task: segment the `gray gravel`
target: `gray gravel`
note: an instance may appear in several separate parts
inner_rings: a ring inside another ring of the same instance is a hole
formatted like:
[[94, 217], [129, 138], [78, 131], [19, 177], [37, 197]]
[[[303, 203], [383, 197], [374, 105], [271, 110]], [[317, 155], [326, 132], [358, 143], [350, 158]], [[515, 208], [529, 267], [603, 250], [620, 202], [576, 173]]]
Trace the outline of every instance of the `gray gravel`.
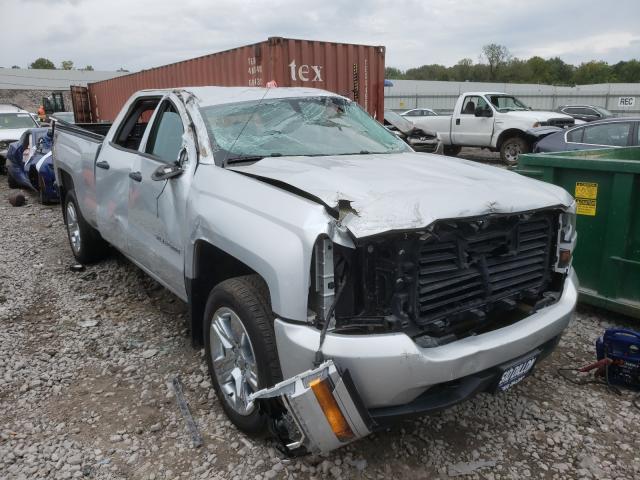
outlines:
[[[290, 460], [281, 457], [269, 441], [248, 438], [237, 431], [224, 416], [211, 389], [201, 351], [194, 351], [187, 336], [185, 307], [119, 255], [79, 273], [68, 270], [72, 260], [58, 207], [40, 207], [30, 195], [26, 207], [14, 208], [5, 200], [9, 192], [4, 177], [0, 177], [0, 428], [0, 479], [53, 479], [76, 478], [116, 479], [231, 478], [241, 479], [298, 478], [398, 478], [409, 479], [446, 478], [509, 479], [532, 478], [564, 479], [569, 478], [625, 479], [640, 478], [640, 411], [632, 407], [632, 393], [616, 396], [597, 385], [576, 386], [558, 377], [557, 367], [582, 365], [594, 359], [594, 340], [606, 326], [625, 325], [625, 320], [603, 312], [581, 311], [552, 356], [537, 368], [533, 376], [499, 397], [484, 394], [444, 412], [402, 425], [392, 431], [376, 434], [325, 457], [311, 456]], [[174, 399], [170, 380], [179, 374], [184, 392], [204, 440], [203, 448], [191, 449], [190, 437]]]

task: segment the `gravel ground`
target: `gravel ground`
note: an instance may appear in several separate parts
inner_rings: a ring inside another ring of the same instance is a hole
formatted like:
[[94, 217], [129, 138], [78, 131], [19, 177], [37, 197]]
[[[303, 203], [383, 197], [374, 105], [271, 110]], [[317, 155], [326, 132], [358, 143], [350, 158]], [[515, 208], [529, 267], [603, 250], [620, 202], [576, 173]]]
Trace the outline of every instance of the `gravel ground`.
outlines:
[[[614, 395], [599, 385], [577, 386], [558, 377], [557, 368], [583, 365], [594, 360], [594, 341], [606, 326], [625, 325], [625, 319], [600, 311], [580, 311], [561, 342], [558, 350], [535, 370], [534, 375], [505, 394], [495, 396], [484, 394], [442, 413], [409, 422], [390, 431], [371, 436], [324, 457], [282, 458], [269, 441], [252, 439], [238, 432], [225, 418], [211, 388], [201, 351], [192, 350], [186, 331], [185, 307], [118, 254], [82, 272], [69, 271], [72, 258], [58, 207], [39, 206], [32, 195], [26, 207], [14, 208], [8, 204], [6, 180], [0, 177], [0, 441], [0, 479], [56, 479], [85, 477], [98, 479], [249, 478], [382, 478], [425, 479], [457, 477], [485, 479], [564, 478], [640, 479], [640, 412], [632, 404], [632, 394]], [[180, 377], [192, 412], [204, 440], [204, 446], [193, 449], [170, 384], [175, 375]]]
[[506, 164], [501, 161], [499, 152], [492, 152], [486, 149], [466, 147], [463, 147], [458, 157], [470, 160], [478, 161], [496, 166], [503, 168], [507, 168]]

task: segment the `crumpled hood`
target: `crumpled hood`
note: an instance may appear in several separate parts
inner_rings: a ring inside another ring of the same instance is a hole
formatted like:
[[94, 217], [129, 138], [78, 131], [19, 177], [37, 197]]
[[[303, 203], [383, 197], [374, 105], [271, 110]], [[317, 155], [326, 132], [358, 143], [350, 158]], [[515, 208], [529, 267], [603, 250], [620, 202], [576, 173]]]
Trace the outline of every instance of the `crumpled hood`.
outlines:
[[344, 218], [343, 224], [358, 238], [389, 231], [422, 228], [439, 219], [475, 216], [490, 213], [510, 213], [561, 205], [569, 206], [574, 199], [562, 188], [495, 167], [459, 159], [437, 155], [416, 153], [400, 153], [398, 154], [307, 157], [269, 157], [250, 165], [239, 165], [226, 168], [260, 178], [276, 180], [316, 197], [329, 207], [336, 208], [339, 200], [348, 200], [355, 211]]

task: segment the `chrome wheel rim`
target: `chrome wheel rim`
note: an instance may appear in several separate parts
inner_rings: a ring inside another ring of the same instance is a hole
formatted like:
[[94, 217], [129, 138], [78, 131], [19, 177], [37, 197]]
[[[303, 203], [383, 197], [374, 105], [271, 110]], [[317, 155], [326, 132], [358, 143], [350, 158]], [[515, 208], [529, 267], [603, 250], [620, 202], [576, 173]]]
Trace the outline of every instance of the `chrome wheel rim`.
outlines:
[[81, 240], [80, 227], [79, 227], [77, 215], [75, 207], [73, 203], [69, 202], [66, 208], [66, 221], [69, 239], [74, 253], [78, 254], [80, 250]]
[[251, 414], [255, 408], [254, 403], [249, 401], [249, 395], [258, 391], [258, 375], [254, 352], [249, 335], [239, 317], [233, 310], [227, 307], [220, 307], [213, 315], [210, 330], [210, 347], [214, 372], [223, 397], [223, 401], [236, 412], [245, 416]]
[[505, 157], [508, 162], [511, 163], [517, 162], [518, 158], [521, 153], [521, 150], [519, 145], [515, 143], [511, 143], [513, 144], [507, 144], [505, 148]]

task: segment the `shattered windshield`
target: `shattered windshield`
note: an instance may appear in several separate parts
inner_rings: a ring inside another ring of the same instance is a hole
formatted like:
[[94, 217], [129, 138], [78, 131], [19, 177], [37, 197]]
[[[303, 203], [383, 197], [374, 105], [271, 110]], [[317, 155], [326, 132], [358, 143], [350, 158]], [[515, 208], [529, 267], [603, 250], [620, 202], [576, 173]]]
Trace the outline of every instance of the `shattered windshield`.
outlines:
[[28, 128], [32, 128], [37, 125], [30, 115], [26, 113], [0, 113], [0, 129], [13, 129]]
[[216, 161], [231, 163], [238, 161], [255, 161], [268, 156], [308, 156], [406, 152], [410, 150], [406, 145], [360, 108], [356, 103], [337, 97], [300, 97], [263, 100], [205, 107], [201, 109], [212, 142], [216, 147]]
[[531, 109], [518, 99], [512, 96], [498, 95], [488, 95], [491, 103], [498, 111], [508, 111], [527, 110]]

